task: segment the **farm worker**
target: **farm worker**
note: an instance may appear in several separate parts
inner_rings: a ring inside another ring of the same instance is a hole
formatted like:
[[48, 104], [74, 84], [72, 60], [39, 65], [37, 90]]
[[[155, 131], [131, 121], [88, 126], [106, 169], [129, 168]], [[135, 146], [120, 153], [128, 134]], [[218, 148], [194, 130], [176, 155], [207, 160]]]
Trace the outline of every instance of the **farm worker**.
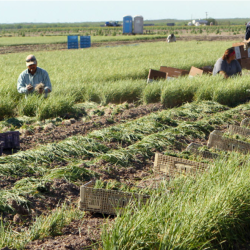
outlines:
[[26, 59], [26, 63], [27, 69], [25, 70], [19, 75], [17, 85], [17, 89], [19, 93], [25, 93], [26, 98], [27, 96], [35, 91], [40, 94], [44, 93], [44, 97], [47, 97], [47, 94], [51, 92], [52, 88], [49, 76], [46, 70], [45, 70], [41, 68], [37, 67], [37, 61], [35, 56], [33, 55], [28, 55]]
[[249, 21], [246, 25], [246, 30], [245, 37], [245, 41], [248, 41], [250, 37], [250, 23]]
[[250, 23], [249, 21], [246, 25], [246, 31], [244, 41], [244, 50], [248, 50], [248, 49], [250, 46]]
[[219, 58], [215, 64], [213, 70], [213, 75], [220, 74], [224, 76], [224, 78], [227, 78], [232, 76], [241, 75], [241, 66], [237, 60], [235, 60], [235, 52], [234, 48], [230, 48], [225, 51], [223, 56], [221, 57], [223, 58]]
[[167, 41], [168, 43], [172, 42], [176, 42], [176, 38], [175, 38], [174, 34], [172, 34], [167, 37]]

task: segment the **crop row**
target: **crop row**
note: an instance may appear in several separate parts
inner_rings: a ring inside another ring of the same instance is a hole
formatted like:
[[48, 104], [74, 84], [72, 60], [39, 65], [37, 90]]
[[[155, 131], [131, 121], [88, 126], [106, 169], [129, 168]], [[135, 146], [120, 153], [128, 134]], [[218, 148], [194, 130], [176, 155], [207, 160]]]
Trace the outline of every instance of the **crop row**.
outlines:
[[[103, 249], [110, 249], [209, 249], [228, 248], [235, 244], [235, 239], [238, 243], [243, 241], [248, 238], [242, 229], [248, 228], [249, 222], [249, 217], [245, 215], [250, 213], [249, 180], [250, 176], [249, 156], [243, 156], [233, 152], [227, 160], [223, 159], [218, 160], [210, 165], [210, 170], [195, 178], [187, 177], [182, 177], [172, 180], [157, 190], [155, 195], [151, 197], [148, 203], [140, 209], [132, 205], [128, 206], [124, 214], [118, 216], [114, 222], [109, 225], [104, 226], [102, 233]], [[166, 189], [173, 190], [166, 195]], [[239, 161], [243, 163], [239, 168]]]
[[[87, 27], [83, 25], [77, 27], [77, 25], [70, 27], [55, 27], [47, 28], [41, 27], [31, 28], [25, 28], [25, 25], [21, 25], [17, 28], [12, 27], [8, 29], [6, 26], [5, 30], [0, 24], [0, 35], [5, 36], [20, 36], [41, 35], [52, 35], [61, 34], [59, 35], [66, 34], [83, 34], [95, 36], [96, 35], [111, 35], [115, 32], [117, 34], [122, 34], [122, 27]], [[171, 33], [177, 33], [184, 31], [190, 31], [195, 33], [196, 31], [200, 32], [200, 30], [212, 33], [216, 32], [218, 30], [225, 32], [245, 32], [245, 25], [238, 25], [226, 26], [222, 25], [218, 26], [202, 26], [198, 27], [190, 26], [177, 26], [169, 27], [165, 25], [156, 25], [154, 26], [150, 26], [144, 27], [144, 33], [149, 31], [153, 33], [151, 34], [156, 34], [163, 31]]]
[[[187, 104], [179, 108], [167, 110], [138, 119], [134, 121], [89, 133], [86, 137], [79, 136], [70, 138], [60, 143], [49, 144], [38, 149], [24, 152], [20, 152], [12, 156], [2, 157], [0, 163], [0, 172], [2, 176], [10, 176], [21, 178], [11, 190], [2, 190], [0, 193], [1, 210], [11, 209], [7, 198], [14, 196], [17, 201], [21, 204], [28, 203], [24, 197], [28, 194], [35, 195], [39, 195], [39, 191], [46, 191], [46, 183], [56, 178], [64, 177], [71, 181], [83, 181], [97, 174], [79, 165], [82, 161], [86, 166], [96, 164], [102, 160], [111, 164], [126, 167], [132, 165], [141, 158], [145, 161], [153, 156], [155, 150], [162, 152], [167, 151], [167, 153], [177, 155], [191, 142], [196, 139], [204, 140], [215, 127], [227, 123], [235, 123], [235, 119], [239, 122], [242, 117], [238, 112], [244, 107], [239, 107], [229, 110], [225, 107], [215, 103], [207, 102], [195, 104]], [[245, 105], [244, 108], [249, 110], [249, 106]], [[181, 120], [172, 120], [177, 117]], [[24, 191], [20, 186], [24, 186]]]
[[[204, 76], [193, 78], [183, 77], [169, 81], [154, 82], [150, 84], [146, 83], [148, 73], [150, 68], [157, 69], [162, 65], [185, 69], [189, 69], [193, 66], [199, 67], [207, 65], [213, 65], [217, 58], [222, 55], [226, 46], [231, 46], [231, 42], [221, 43], [222, 42], [211, 43], [205, 42], [198, 45], [193, 42], [186, 42], [184, 47], [182, 42], [174, 44], [167, 44], [162, 42], [142, 44], [135, 46], [129, 46], [110, 48], [98, 48], [85, 50], [42, 52], [37, 52], [39, 66], [46, 69], [49, 73], [53, 88], [52, 92], [47, 100], [36, 97], [26, 99], [16, 91], [16, 82], [20, 73], [25, 67], [25, 63], [21, 64], [26, 55], [22, 54], [15, 55], [1, 56], [0, 60], [3, 64], [3, 71], [7, 73], [0, 76], [0, 119], [9, 116], [35, 116], [39, 119], [61, 116], [71, 111], [74, 103], [89, 101], [105, 104], [110, 103], [120, 103], [126, 101], [132, 102], [140, 100], [146, 103], [161, 101], [167, 107], [178, 105], [195, 100], [213, 100], [228, 105], [235, 105], [245, 100], [250, 92], [245, 91], [249, 88], [248, 77], [236, 78], [225, 81], [220, 77], [212, 77]], [[51, 56], [58, 59], [56, 64], [50, 60]], [[75, 62], [80, 66], [75, 67]], [[188, 53], [188, 61], [186, 56]]]
[[[1, 158], [0, 170], [2, 176], [15, 176], [21, 178], [9, 189], [2, 189], [0, 193], [0, 208], [2, 212], [12, 211], [10, 200], [14, 200], [23, 207], [28, 207], [29, 202], [27, 197], [42, 197], [50, 190], [47, 190], [48, 184], [57, 178], [64, 178], [71, 182], [83, 182], [98, 174], [86, 167], [93, 165], [99, 165], [99, 162], [104, 160], [112, 166], [132, 166], [143, 158], [143, 162], [152, 157], [155, 150], [169, 154], [188, 158], [193, 156], [180, 152], [185, 148], [187, 144], [195, 139], [206, 139], [209, 133], [216, 127], [226, 123], [233, 124], [238, 123], [244, 117], [241, 113], [250, 109], [250, 106], [245, 104], [232, 109], [214, 102], [202, 102], [196, 103], [186, 104], [178, 108], [161, 111], [138, 119], [134, 121], [114, 126], [97, 131], [93, 131], [84, 137], [80, 136], [70, 138], [60, 143], [47, 145], [31, 151], [21, 152], [11, 156]], [[31, 232], [30, 237], [25, 233], [19, 234], [20, 239], [19, 244], [15, 241], [8, 244], [14, 246], [23, 245], [29, 241], [40, 237], [44, 237], [42, 232], [35, 228], [41, 220], [37, 220], [33, 227], [30, 227], [27, 232]], [[14, 237], [10, 236], [11, 228], [6, 225], [2, 225], [0, 231], [4, 232], [9, 241], [14, 241]], [[103, 239], [104, 245], [114, 243], [107, 243], [109, 236], [103, 232]], [[181, 191], [175, 191], [176, 198]], [[49, 234], [46, 230], [45, 236]], [[34, 230], [38, 230], [36, 235]], [[155, 204], [153, 199], [152, 206]]]

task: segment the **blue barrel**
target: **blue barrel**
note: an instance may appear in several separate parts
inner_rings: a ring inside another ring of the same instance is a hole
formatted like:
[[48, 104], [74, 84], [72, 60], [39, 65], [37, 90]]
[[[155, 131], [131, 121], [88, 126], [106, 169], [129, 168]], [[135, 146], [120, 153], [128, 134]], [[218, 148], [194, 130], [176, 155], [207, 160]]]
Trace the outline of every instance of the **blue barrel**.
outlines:
[[123, 34], [132, 34], [133, 30], [133, 20], [132, 16], [124, 16], [123, 19]]
[[89, 36], [80, 36], [80, 48], [86, 48], [91, 47], [91, 37]]
[[68, 49], [78, 49], [78, 36], [76, 35], [74, 36], [68, 36]]

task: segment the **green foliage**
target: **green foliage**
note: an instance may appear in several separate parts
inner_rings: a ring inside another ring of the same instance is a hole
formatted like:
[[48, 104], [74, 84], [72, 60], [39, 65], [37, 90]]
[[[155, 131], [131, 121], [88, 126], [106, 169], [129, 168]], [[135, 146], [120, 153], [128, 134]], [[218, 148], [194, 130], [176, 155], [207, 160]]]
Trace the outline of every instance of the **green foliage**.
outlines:
[[179, 81], [180, 80], [175, 79], [171, 81], [164, 87], [162, 92], [161, 95], [161, 101], [164, 106], [168, 108], [173, 108], [171, 107], [179, 106], [186, 102], [192, 102], [196, 91], [198, 87], [198, 85], [197, 81], [192, 82], [192, 79], [190, 79], [184, 78]]
[[[131, 204], [121, 216], [120, 214], [112, 225], [104, 225], [102, 233], [103, 248], [106, 249], [173, 249], [198, 249], [211, 248], [213, 249], [223, 247], [225, 241], [232, 245], [236, 235], [241, 241], [245, 233], [238, 233], [249, 224], [249, 217], [245, 215], [250, 212], [249, 199], [249, 164], [246, 163], [250, 158], [237, 154], [232, 154], [227, 161], [225, 158], [215, 162], [214, 166], [210, 164], [210, 170], [207, 172], [194, 178], [188, 177], [183, 177], [177, 178], [169, 182], [163, 182], [161, 187], [157, 189], [147, 204], [139, 209]], [[244, 165], [239, 168], [238, 163], [240, 158]], [[170, 189], [172, 192], [165, 192]]]
[[[17, 79], [19, 74], [25, 68], [19, 62], [24, 60], [25, 54], [2, 56], [0, 60], [3, 66], [4, 75], [0, 76], [1, 87], [0, 92], [0, 119], [16, 115], [35, 116], [39, 120], [70, 114], [75, 112], [73, 105], [80, 102], [92, 101], [106, 105], [111, 102], [116, 103], [140, 101], [147, 103], [157, 102], [161, 101], [166, 107], [171, 107], [195, 100], [215, 100], [227, 105], [233, 106], [247, 99], [248, 84], [247, 77], [229, 79], [225, 81], [219, 77], [209, 77], [205, 75], [191, 79], [187, 77], [182, 77], [168, 81], [163, 81], [146, 84], [147, 75], [150, 68], [157, 69], [162, 65], [189, 70], [191, 66], [200, 67], [214, 64], [217, 59], [232, 42], [202, 42], [198, 44], [191, 40], [183, 46], [183, 42], [168, 44], [164, 42], [136, 44], [127, 46], [109, 47], [104, 47], [88, 50], [75, 50], [55, 51], [49, 53], [37, 52], [36, 56], [39, 60], [39, 66], [48, 70], [52, 82], [53, 90], [47, 99], [41, 98], [34, 95], [26, 99], [16, 91], [16, 84], [13, 80], [13, 76]], [[50, 60], [51, 56], [58, 59], [56, 64]], [[131, 36], [124, 36], [124, 39], [130, 39]], [[103, 38], [97, 37], [98, 42]], [[233, 82], [238, 83], [233, 86]], [[229, 87], [224, 88], [225, 84]]]
[[36, 220], [33, 225], [26, 230], [19, 232], [18, 233], [12, 225], [4, 226], [2, 220], [0, 226], [0, 247], [3, 248], [7, 246], [12, 248], [19, 249], [23, 249], [27, 243], [34, 240], [41, 239], [45, 238], [45, 237], [61, 235], [63, 227], [68, 224], [72, 221], [78, 219], [83, 219], [84, 213], [77, 208], [64, 204], [57, 208], [47, 216], [42, 215], [36, 218]]
[[160, 102], [161, 94], [162, 90], [166, 84], [166, 83], [167, 82], [163, 81], [155, 82], [151, 83], [153, 84], [147, 84], [147, 85], [144, 89], [142, 95], [142, 99], [145, 104], [154, 103]]
[[15, 102], [11, 101], [9, 97], [7, 96], [2, 96], [0, 100], [0, 120], [4, 119], [5, 117], [9, 117], [14, 116], [15, 112], [14, 110], [15, 108]]

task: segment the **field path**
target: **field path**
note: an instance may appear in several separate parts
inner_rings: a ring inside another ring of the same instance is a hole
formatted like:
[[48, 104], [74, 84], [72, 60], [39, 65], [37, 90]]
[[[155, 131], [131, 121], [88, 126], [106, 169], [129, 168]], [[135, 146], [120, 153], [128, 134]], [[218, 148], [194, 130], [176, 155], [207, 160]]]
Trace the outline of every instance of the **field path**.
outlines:
[[[67, 43], [63, 43], [61, 44], [43, 44], [25, 45], [5, 46], [1, 46], [0, 49], [0, 54], [13, 53], [18, 53], [32, 51], [36, 52], [37, 51], [63, 50], [67, 50]], [[177, 36], [177, 41], [189, 41], [193, 40], [200, 41], [239, 41], [239, 42], [243, 41], [244, 37], [244, 35], [231, 35], [223, 34], [223, 33], [220, 35], [216, 35], [212, 34], [208, 35], [188, 35], [190, 34], [185, 35]], [[158, 42], [167, 40], [162, 38], [161, 38], [159, 39], [153, 39], [151, 40], [147, 39], [143, 40], [123, 41], [112, 41], [96, 43], [92, 43], [90, 47], [114, 46], [126, 45], [130, 44], [148, 42]]]

